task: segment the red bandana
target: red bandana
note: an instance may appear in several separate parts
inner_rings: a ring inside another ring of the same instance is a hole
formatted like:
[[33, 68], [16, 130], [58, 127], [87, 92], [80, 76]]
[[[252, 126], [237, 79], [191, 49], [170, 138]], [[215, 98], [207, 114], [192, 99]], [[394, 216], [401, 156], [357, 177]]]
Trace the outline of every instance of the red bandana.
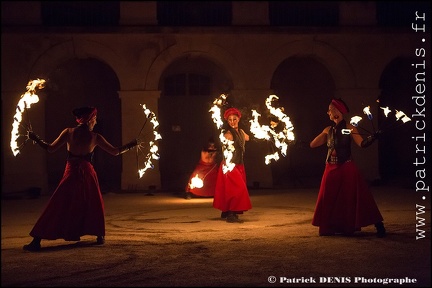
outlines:
[[331, 102], [332, 105], [343, 114], [349, 113], [348, 112], [349, 110], [345, 103], [342, 100], [338, 99], [333, 99]]
[[97, 110], [96, 108], [92, 108], [88, 113], [78, 116], [76, 116], [76, 122], [80, 124], [82, 124], [86, 123], [91, 120], [91, 119], [97, 115]]
[[230, 108], [226, 110], [224, 114], [224, 119], [227, 120], [230, 115], [237, 115], [240, 119], [241, 117], [241, 113], [238, 109], [234, 108]]

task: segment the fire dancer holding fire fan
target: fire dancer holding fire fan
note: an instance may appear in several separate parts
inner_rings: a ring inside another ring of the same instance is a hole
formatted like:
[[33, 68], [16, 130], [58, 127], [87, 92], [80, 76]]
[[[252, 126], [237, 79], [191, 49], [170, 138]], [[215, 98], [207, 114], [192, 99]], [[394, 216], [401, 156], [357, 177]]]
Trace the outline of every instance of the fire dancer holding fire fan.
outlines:
[[360, 231], [362, 227], [368, 226], [374, 224], [377, 230], [377, 236], [381, 238], [386, 236], [386, 231], [383, 224], [383, 218], [369, 189], [368, 184], [362, 176], [355, 163], [353, 162], [351, 152], [351, 138], [360, 147], [365, 148], [371, 145], [379, 135], [379, 132], [364, 139], [358, 132], [356, 127], [345, 121], [344, 114], [349, 112], [348, 106], [340, 99], [333, 99], [329, 105], [327, 113], [334, 125], [328, 126], [317, 136], [310, 143], [310, 147], [314, 148], [327, 144], [328, 150], [324, 172], [322, 178], [313, 218], [312, 225], [319, 227], [319, 236], [328, 236], [340, 233], [347, 235], [351, 235], [356, 231]]
[[97, 109], [93, 107], [75, 108], [72, 113], [78, 124], [75, 128], [65, 128], [51, 144], [46, 142], [31, 130], [28, 131], [28, 137], [50, 153], [54, 152], [66, 143], [68, 155], [63, 176], [42, 214], [37, 221], [30, 233], [33, 238], [31, 243], [24, 245], [23, 249], [29, 251], [39, 251], [41, 247], [41, 239], [53, 240], [60, 239], [67, 241], [80, 241], [80, 236], [87, 235], [95, 235], [97, 244], [104, 244], [105, 229], [104, 206], [97, 175], [92, 163], [92, 159], [95, 147], [98, 146], [108, 153], [114, 156], [120, 155], [139, 144], [137, 138], [122, 147], [114, 147], [100, 134], [92, 131], [97, 122]]
[[235, 149], [230, 162], [235, 165], [232, 170], [225, 173], [223, 170], [223, 166], [227, 163], [227, 158], [224, 152], [224, 159], [220, 165], [217, 178], [213, 203], [213, 207], [222, 211], [221, 218], [226, 218], [227, 223], [242, 223], [243, 221], [237, 216], [252, 208], [246, 181], [246, 176], [243, 158], [245, 150], [245, 142], [249, 140], [249, 135], [245, 133], [243, 129], [239, 128], [239, 123], [241, 116], [241, 112], [235, 108], [228, 108], [224, 114], [224, 118], [227, 122], [230, 128], [225, 131], [224, 136], [228, 140], [233, 141], [233, 145]]

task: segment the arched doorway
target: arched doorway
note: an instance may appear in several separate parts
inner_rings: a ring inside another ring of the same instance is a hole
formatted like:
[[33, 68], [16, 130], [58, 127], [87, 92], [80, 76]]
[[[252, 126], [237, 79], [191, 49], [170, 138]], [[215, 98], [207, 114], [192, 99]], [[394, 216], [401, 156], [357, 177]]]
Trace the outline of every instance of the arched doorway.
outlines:
[[[71, 111], [76, 107], [87, 106], [96, 106], [98, 110], [98, 119], [94, 131], [100, 133], [115, 146], [121, 145], [121, 104], [118, 96], [119, 82], [116, 75], [110, 67], [96, 59], [78, 59], [74, 58], [60, 65], [50, 73], [45, 92], [47, 96], [46, 107], [46, 138], [50, 141], [54, 140], [64, 128], [77, 126]], [[106, 192], [120, 189], [121, 165], [121, 157], [114, 157], [97, 148], [94, 155], [94, 166], [97, 171], [102, 192]], [[67, 153], [62, 150], [47, 156], [48, 183], [51, 194], [62, 177]]]
[[[309, 143], [316, 135], [320, 133], [325, 126], [331, 124], [326, 113], [330, 99], [334, 97], [335, 89], [335, 84], [329, 72], [326, 67], [314, 58], [305, 56], [291, 57], [282, 62], [277, 68], [274, 73], [271, 84], [271, 88], [279, 98], [278, 104], [285, 108], [285, 113], [289, 116], [294, 128], [294, 132], [296, 139], [296, 144], [289, 146], [287, 156], [282, 162], [277, 164], [279, 167], [275, 169], [281, 171], [283, 179], [281, 185], [296, 186], [315, 185], [319, 183], [324, 167], [325, 147], [314, 149], [309, 149]], [[279, 173], [274, 170], [273, 173]]]
[[222, 93], [226, 93], [232, 89], [232, 83], [222, 68], [206, 58], [188, 55], [177, 60], [167, 67], [161, 77], [159, 87], [161, 91], [158, 107], [158, 116], [160, 124], [159, 130], [163, 138], [159, 145], [160, 155], [159, 165], [160, 169], [162, 190], [177, 191], [184, 191], [189, 177], [199, 159], [202, 145], [211, 137], [218, 138], [218, 132], [211, 118], [210, 109], [214, 99]]
[[[379, 152], [380, 173], [383, 180], [393, 182], [393, 181], [402, 182], [403, 185], [413, 185], [415, 182], [415, 171], [416, 167], [413, 163], [416, 157], [416, 144], [412, 137], [418, 134], [415, 130], [414, 121], [403, 123], [400, 121], [396, 124], [394, 112], [387, 119], [383, 113], [379, 113], [379, 126], [384, 132], [380, 138], [378, 146]], [[415, 113], [416, 107], [415, 101], [411, 98], [417, 93], [415, 88], [416, 82], [415, 75], [417, 71], [413, 68], [412, 63], [416, 63], [416, 59], [399, 57], [390, 62], [384, 70], [380, 80], [379, 86], [382, 91], [379, 100], [379, 107], [388, 107], [393, 111], [397, 110], [403, 112], [409, 117]], [[430, 91], [428, 86], [425, 91]], [[427, 123], [431, 123], [425, 119]]]

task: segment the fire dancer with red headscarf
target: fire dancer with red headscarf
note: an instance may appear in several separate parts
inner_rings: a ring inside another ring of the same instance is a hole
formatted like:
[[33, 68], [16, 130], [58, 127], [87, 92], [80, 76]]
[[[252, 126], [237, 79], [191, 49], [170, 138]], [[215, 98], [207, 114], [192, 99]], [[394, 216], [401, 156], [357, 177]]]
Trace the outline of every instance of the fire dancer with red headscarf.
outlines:
[[352, 158], [351, 151], [351, 138], [359, 146], [364, 148], [370, 145], [376, 136], [364, 139], [358, 132], [355, 126], [345, 122], [344, 115], [349, 112], [348, 106], [340, 99], [333, 99], [329, 105], [327, 113], [334, 125], [328, 126], [316, 137], [311, 141], [310, 146], [312, 148], [327, 144], [328, 150], [324, 172], [322, 178], [313, 218], [312, 225], [319, 227], [319, 236], [326, 236], [333, 235], [337, 233], [341, 233], [347, 235], [351, 235], [356, 231], [360, 231], [362, 227], [368, 226], [374, 224], [377, 230], [377, 237], [385, 237], [386, 233], [383, 223], [383, 218], [370, 191], [367, 183], [360, 173]]
[[222, 211], [221, 218], [226, 218], [227, 223], [239, 223], [243, 222], [238, 216], [239, 214], [243, 214], [243, 212], [251, 209], [252, 207], [247, 186], [245, 169], [243, 160], [245, 149], [245, 142], [249, 140], [249, 135], [246, 134], [243, 129], [239, 128], [239, 123], [241, 116], [241, 112], [235, 108], [228, 108], [224, 114], [224, 118], [227, 122], [229, 127], [224, 134], [225, 138], [233, 142], [234, 150], [231, 161], [230, 162], [235, 165], [232, 170], [225, 172], [223, 171], [223, 167], [227, 160], [224, 153], [224, 159], [219, 168], [214, 197], [213, 207]]
[[98, 146], [108, 153], [114, 156], [124, 153], [137, 145], [136, 139], [121, 147], [113, 147], [101, 134], [93, 132], [97, 116], [97, 109], [93, 107], [83, 107], [72, 110], [78, 124], [75, 128], [65, 128], [52, 143], [47, 143], [32, 131], [28, 131], [28, 137], [50, 153], [54, 152], [66, 143], [68, 155], [65, 170], [62, 178], [44, 210], [29, 234], [34, 238], [30, 244], [24, 245], [23, 249], [30, 251], [39, 251], [41, 247], [41, 239], [51, 240], [62, 239], [69, 241], [79, 241], [82, 235], [97, 235], [96, 244], [103, 244], [105, 233], [104, 206], [97, 175], [92, 164], [92, 159], [95, 147]]

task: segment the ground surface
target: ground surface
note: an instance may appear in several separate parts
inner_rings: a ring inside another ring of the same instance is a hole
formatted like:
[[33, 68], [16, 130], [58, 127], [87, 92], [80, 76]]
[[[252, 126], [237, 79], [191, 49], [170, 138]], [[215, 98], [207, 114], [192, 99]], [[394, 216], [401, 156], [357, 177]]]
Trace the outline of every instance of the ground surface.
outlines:
[[[318, 236], [318, 228], [310, 225], [318, 189], [250, 190], [253, 208], [241, 216], [245, 223], [227, 223], [220, 219], [220, 212], [212, 208], [212, 199], [195, 199], [187, 200], [173, 193], [155, 193], [152, 197], [144, 193], [104, 193], [106, 216], [106, 243], [102, 246], [95, 245], [95, 236], [83, 236], [80, 242], [42, 241], [42, 250], [38, 253], [23, 251], [22, 246], [30, 242], [31, 238], [28, 234], [48, 200], [47, 195], [34, 200], [26, 198], [2, 200], [1, 287], [52, 287], [56, 286], [119, 287], [123, 286], [148, 287], [186, 286], [239, 287], [307, 287], [311, 286], [360, 287], [429, 287], [431, 283], [430, 201], [421, 199], [415, 191], [403, 188], [377, 186], [372, 189], [376, 200], [383, 216], [388, 234], [386, 238], [376, 238], [374, 226], [366, 227], [352, 237], [339, 236], [325, 237]], [[427, 206], [426, 214], [419, 213], [418, 217], [426, 218], [427, 225], [417, 227], [427, 233], [422, 235], [417, 229], [416, 204]], [[383, 284], [383, 281], [407, 281], [412, 284]], [[271, 276], [275, 276], [276, 283], [270, 283]]]

